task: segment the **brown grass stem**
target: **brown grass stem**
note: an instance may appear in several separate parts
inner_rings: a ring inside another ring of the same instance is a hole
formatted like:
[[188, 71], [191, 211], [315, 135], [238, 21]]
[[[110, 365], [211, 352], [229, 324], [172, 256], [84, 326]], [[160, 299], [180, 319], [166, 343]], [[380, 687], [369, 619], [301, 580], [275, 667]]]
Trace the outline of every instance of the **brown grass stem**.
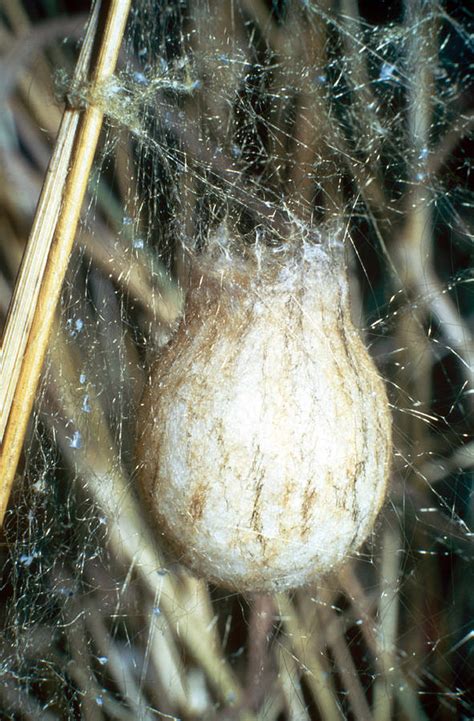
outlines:
[[[103, 119], [103, 110], [88, 105], [80, 122], [80, 111], [65, 109], [56, 147], [41, 195], [32, 231], [15, 289], [5, 329], [0, 358], [0, 393], [2, 449], [0, 459], [0, 475], [2, 482], [0, 493], [0, 523], [3, 519], [41, 372], [55, 310], [69, 258]], [[129, 10], [130, 1], [111, 0], [92, 77], [92, 85], [100, 84], [114, 72]], [[76, 75], [82, 78], [90, 56], [99, 6], [95, 5]], [[68, 170], [70, 157], [72, 162]]]
[[330, 677], [326, 674], [323, 662], [323, 657], [314, 646], [308, 630], [299, 617], [295, 608], [285, 595], [277, 595], [277, 601], [280, 617], [291, 647], [300, 667], [304, 673], [307, 685], [322, 717], [328, 721], [339, 721], [345, 717], [338, 702], [334, 686]]
[[269, 666], [269, 660], [271, 656], [269, 649], [269, 643], [275, 616], [275, 607], [272, 595], [258, 594], [253, 597], [249, 630], [249, 643], [248, 652], [249, 658], [247, 670], [246, 697], [246, 705], [256, 712], [261, 706], [268, 688]]

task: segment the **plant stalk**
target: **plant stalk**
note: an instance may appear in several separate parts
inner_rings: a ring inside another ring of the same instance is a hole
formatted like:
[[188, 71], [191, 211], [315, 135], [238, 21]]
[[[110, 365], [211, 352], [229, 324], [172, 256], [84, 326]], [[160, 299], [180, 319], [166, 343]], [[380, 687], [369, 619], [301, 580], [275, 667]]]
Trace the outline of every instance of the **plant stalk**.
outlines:
[[[43, 187], [30, 236], [11, 302], [0, 353], [0, 525], [4, 517], [40, 377], [54, 315], [70, 256], [104, 115], [102, 108], [90, 104], [83, 110], [65, 108], [55, 148]], [[92, 89], [104, 83], [114, 72], [130, 7], [131, 0], [109, 0], [107, 14], [97, 2], [93, 7], [83, 49], [76, 69], [75, 80], [83, 80], [92, 55], [94, 37], [98, 47], [91, 79]], [[96, 31], [100, 17], [101, 12], [104, 18], [100, 31]]]

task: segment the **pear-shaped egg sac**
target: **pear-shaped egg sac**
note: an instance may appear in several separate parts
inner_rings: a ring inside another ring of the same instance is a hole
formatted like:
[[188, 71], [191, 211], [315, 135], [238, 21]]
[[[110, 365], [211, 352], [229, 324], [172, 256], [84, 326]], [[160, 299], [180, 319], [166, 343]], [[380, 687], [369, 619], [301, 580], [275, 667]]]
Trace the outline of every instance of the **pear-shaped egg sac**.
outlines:
[[138, 481], [155, 529], [175, 557], [203, 578], [240, 592], [273, 591], [296, 587], [319, 579], [356, 551], [371, 531], [385, 497], [391, 457], [391, 422], [384, 385], [350, 318], [347, 283], [343, 264], [319, 246], [306, 246], [277, 261], [269, 249], [253, 262], [226, 253], [201, 255], [194, 263], [183, 319], [175, 335], [154, 361], [141, 405], [137, 449]]

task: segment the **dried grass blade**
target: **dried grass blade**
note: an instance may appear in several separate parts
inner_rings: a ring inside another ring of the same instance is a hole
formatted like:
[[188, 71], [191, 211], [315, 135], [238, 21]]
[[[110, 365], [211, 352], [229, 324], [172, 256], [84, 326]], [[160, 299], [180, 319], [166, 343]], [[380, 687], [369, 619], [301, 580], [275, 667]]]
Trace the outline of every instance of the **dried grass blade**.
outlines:
[[318, 652], [312, 646], [309, 634], [297, 614], [296, 610], [286, 596], [278, 595], [277, 600], [279, 613], [295, 655], [299, 662], [306, 672], [305, 679], [323, 718], [327, 721], [339, 721], [345, 717], [338, 703], [331, 679], [326, 674], [322, 663], [318, 657]]
[[289, 721], [310, 721], [299, 679], [299, 672], [297, 663], [290, 650], [287, 643], [285, 642], [278, 647], [276, 654], [278, 669], [278, 673], [286, 704]]
[[321, 609], [320, 613], [325, 629], [325, 633], [328, 644], [331, 650], [339, 673], [348, 694], [350, 704], [356, 721], [371, 721], [372, 716], [364, 690], [345, 638], [343, 626], [340, 620], [330, 606]]
[[[2, 480], [0, 491], [0, 523], [3, 519], [41, 371], [55, 309], [64, 278], [103, 118], [103, 111], [90, 105], [86, 110], [80, 126], [77, 111], [66, 110], [62, 125], [67, 127], [60, 135], [60, 139], [39, 205], [32, 233], [33, 242], [29, 242], [12, 302], [12, 309], [8, 317], [0, 360], [0, 437], [3, 443], [0, 459], [0, 476]], [[114, 72], [131, 1], [111, 0], [92, 80], [94, 85], [102, 82]], [[92, 14], [87, 36], [88, 41], [92, 39], [98, 11], [97, 4]], [[65, 193], [62, 197], [62, 182], [74, 147], [74, 156], [67, 178]], [[84, 51], [83, 61], [88, 59], [88, 52]], [[82, 76], [82, 63], [79, 69]]]

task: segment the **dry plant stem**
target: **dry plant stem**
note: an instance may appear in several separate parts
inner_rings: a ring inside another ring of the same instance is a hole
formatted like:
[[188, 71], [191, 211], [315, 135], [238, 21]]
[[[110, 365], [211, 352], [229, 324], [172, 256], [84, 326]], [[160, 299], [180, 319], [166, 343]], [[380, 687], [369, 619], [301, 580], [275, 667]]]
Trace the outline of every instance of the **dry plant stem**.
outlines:
[[[53, 239], [53, 234], [61, 201], [61, 194], [71, 156], [75, 134], [79, 123], [79, 112], [66, 111], [58, 136], [55, 152], [52, 157], [39, 202], [35, 219], [10, 306], [0, 350], [0, 443], [3, 438], [16, 388], [23, 358], [38, 301], [42, 280]], [[92, 49], [92, 43], [86, 43], [83, 49], [88, 48], [87, 57], [79, 59], [81, 68], [88, 58]]]
[[[372, 603], [367, 597], [353, 569], [352, 564], [348, 564], [340, 574], [340, 583], [354, 607], [356, 618], [361, 618], [364, 622], [361, 627], [366, 643], [374, 658], [376, 670], [380, 674], [384, 674], [387, 667], [387, 656], [377, 622], [372, 615]], [[427, 721], [426, 715], [422, 709], [416, 692], [410, 685], [402, 671], [395, 653], [391, 653], [391, 669], [390, 674], [393, 685], [393, 689], [399, 703], [407, 717], [411, 721]], [[309, 599], [304, 598], [302, 614], [306, 620], [314, 617]], [[307, 623], [301, 626], [300, 634], [304, 637], [310, 638], [314, 634], [312, 626]], [[341, 676], [341, 659], [335, 658], [336, 665]], [[329, 612], [332, 600], [328, 596], [325, 601]], [[346, 682], [346, 689], [351, 689], [351, 681]], [[331, 628], [326, 635], [329, 644]], [[360, 717], [365, 719], [364, 712], [360, 711]], [[369, 712], [368, 718], [373, 718]], [[340, 633], [344, 632], [341, 626]], [[356, 694], [361, 692], [360, 687]], [[357, 677], [352, 680], [357, 682]]]
[[392, 718], [392, 713], [394, 690], [398, 680], [394, 671], [397, 666], [396, 651], [399, 605], [398, 587], [400, 572], [400, 550], [401, 538], [395, 523], [393, 527], [387, 527], [384, 535], [381, 570], [381, 597], [379, 607], [379, 641], [381, 653], [379, 659], [382, 671], [375, 681], [373, 695], [373, 715], [374, 721], [385, 721]]
[[[367, 157], [362, 160], [355, 157], [350, 149], [341, 129], [336, 122], [331, 122], [331, 136], [328, 145], [329, 150], [334, 149], [336, 158], [341, 157], [354, 181], [361, 196], [370, 212], [371, 218], [385, 254], [389, 256], [385, 249], [384, 238], [390, 227], [389, 221], [391, 214], [391, 209], [388, 203], [382, 183], [371, 161]], [[313, 15], [313, 23], [320, 24], [322, 19], [327, 21], [331, 16], [323, 10], [321, 4], [308, 4], [308, 13]], [[343, 29], [344, 39], [359, 48], [359, 55], [357, 63], [353, 64], [353, 73], [363, 74], [363, 62], [360, 57], [361, 44], [354, 35], [347, 38], [347, 29]], [[356, 22], [358, 15], [357, 6], [351, 1], [348, 13], [353, 15], [352, 20]], [[364, 114], [368, 111], [364, 106]], [[353, 76], [350, 81], [356, 81]]]
[[[237, 57], [246, 57], [246, 49], [242, 24], [235, 19], [233, 6], [229, 3], [223, 3], [219, 0], [211, 0], [207, 4], [191, 3], [190, 10], [195, 30], [190, 41], [192, 51], [198, 62], [199, 72], [209, 81], [203, 84], [209, 90], [191, 95], [184, 103], [184, 109], [189, 122], [199, 126], [199, 117], [213, 118], [219, 129], [232, 127], [232, 105], [228, 98], [234, 98], [238, 92], [240, 77], [231, 64], [229, 73], [218, 74], [218, 93], [213, 85], [213, 67], [207, 67], [208, 58], [219, 52], [228, 53], [230, 44]], [[186, 171], [182, 173], [181, 193], [181, 211], [184, 217], [182, 237], [193, 238], [197, 237], [196, 221], [194, 209], [198, 192], [197, 174], [186, 164]], [[176, 268], [177, 276], [186, 288], [189, 257], [184, 249], [180, 249], [176, 256]], [[187, 133], [181, 140], [185, 140]]]
[[[51, 68], [46, 57], [42, 54], [35, 63], [35, 81], [33, 81], [31, 72], [26, 69], [22, 72], [19, 82], [19, 90], [26, 105], [31, 109], [32, 115], [37, 122], [38, 126], [47, 130], [50, 136], [56, 136], [60, 118], [60, 114], [55, 105], [51, 77]], [[11, 39], [15, 42], [21, 42], [19, 37], [31, 31], [31, 24], [20, 0], [4, 0], [2, 6], [15, 34]], [[8, 92], [9, 86], [7, 73], [7, 83], [4, 89]], [[31, 46], [28, 40], [26, 45]], [[26, 38], [22, 37], [24, 43]], [[33, 45], [37, 44], [33, 40]]]
[[[168, 275], [162, 264], [156, 259], [151, 257], [145, 248], [140, 251], [140, 258], [121, 241], [115, 241], [108, 229], [104, 226], [100, 231], [101, 243], [98, 242], [97, 237], [84, 234], [80, 236], [80, 242], [95, 265], [107, 276], [112, 273], [114, 281], [134, 300], [138, 301], [149, 318], [160, 325], [168, 327], [175, 322], [182, 308], [183, 298], [182, 290]], [[153, 265], [153, 275], [158, 281], [153, 278], [150, 269]]]
[[383, 180], [380, 165], [380, 151], [382, 140], [382, 134], [378, 134], [375, 129], [381, 126], [375, 109], [377, 105], [372, 89], [367, 63], [368, 59], [367, 54], [363, 52], [362, 30], [362, 26], [358, 4], [358, 0], [341, 0], [342, 20], [341, 26], [344, 45], [346, 49], [348, 58], [350, 58], [351, 72], [349, 76], [357, 118], [354, 134], [362, 134], [366, 155], [366, 168], [369, 172], [370, 185], [383, 189]]
[[248, 636], [249, 640], [247, 673], [246, 694], [246, 704], [250, 709], [257, 711], [261, 705], [267, 688], [268, 664], [270, 655], [268, 646], [275, 615], [275, 608], [272, 596], [263, 594], [253, 596], [253, 602]]
[[317, 598], [310, 598], [307, 594], [300, 599], [300, 617], [305, 619], [305, 626], [307, 634], [311, 637], [314, 627], [321, 638], [322, 649], [327, 646], [331, 652], [336, 672], [341, 680], [343, 688], [347, 691], [348, 698], [354, 717], [358, 721], [371, 721], [372, 717], [370, 709], [353, 660], [346, 643], [344, 619], [336, 614], [334, 603], [336, 599], [335, 591], [328, 588], [319, 588]]
[[[194, 603], [186, 585], [184, 598], [180, 591], [180, 585], [171, 574], [159, 574], [159, 569], [164, 567], [164, 562], [144, 526], [142, 515], [132, 494], [125, 473], [117, 464], [114, 442], [108, 433], [106, 420], [97, 397], [93, 396], [91, 388], [90, 413], [86, 430], [78, 419], [77, 427], [85, 441], [83, 450], [78, 456], [70, 446], [63, 427], [55, 430], [63, 456], [72, 467], [76, 467], [80, 477], [86, 481], [88, 491], [108, 518], [108, 541], [116, 558], [123, 559], [127, 566], [136, 568], [155, 602], [162, 609], [163, 617], [159, 622], [176, 635], [189, 654], [199, 663], [220, 700], [226, 704], [232, 701], [237, 706], [242, 702], [242, 691], [229, 665], [221, 653], [216, 631], [202, 613], [203, 605]], [[56, 408], [62, 408], [61, 417], [76, 418], [75, 410], [80, 404], [80, 398], [73, 395], [81, 365], [80, 359], [73, 359], [70, 348], [57, 329], [58, 340], [50, 350], [53, 381], [48, 390]], [[153, 650], [153, 658], [160, 667], [163, 662], [171, 664], [168, 678], [185, 688], [186, 684], [180, 668], [179, 656], [172, 645], [167, 649], [162, 646]], [[152, 639], [153, 645], [163, 639], [161, 627]], [[185, 709], [186, 697], [180, 699]]]
[[[165, 618], [156, 616], [150, 607], [149, 614], [150, 622], [139, 689], [141, 693], [145, 683], [148, 668], [151, 664], [152, 670], [150, 674], [155, 681], [154, 686], [158, 685], [165, 693], [171, 707], [189, 710], [188, 700], [189, 696], [183, 665], [170, 627]], [[154, 608], [159, 601], [158, 590], [156, 590]]]
[[[198, 615], [183, 614], [172, 580], [165, 576], [160, 597], [161, 606], [171, 628], [176, 629], [183, 644], [197, 661], [199, 662], [218, 695], [227, 704], [231, 699], [237, 704], [241, 698], [241, 692], [231, 670], [212, 646], [207, 647], [209, 634], [202, 624]], [[143, 524], [138, 510], [125, 506], [122, 510], [121, 517], [114, 522], [109, 536], [116, 549], [121, 549], [128, 557], [132, 553], [137, 557], [137, 567], [150, 590], [156, 591], [161, 582], [157, 574], [157, 555], [152, 551], [153, 545], [151, 540], [147, 540], [139, 530]], [[102, 507], [106, 506], [102, 499]]]
[[276, 49], [280, 49], [286, 44], [287, 40], [286, 33], [282, 31], [274, 21], [273, 12], [269, 12], [268, 7], [263, 0], [242, 0], [241, 4], [250, 17], [252, 17], [259, 26], [272, 48]]
[[378, 657], [377, 637], [376, 630], [376, 623], [372, 615], [372, 604], [358, 579], [352, 564], [347, 564], [340, 573], [338, 578], [341, 587], [344, 591], [352, 604], [357, 618], [362, 620], [361, 630], [367, 645], [374, 657]]
[[[394, 255], [394, 260], [403, 287], [422, 301], [425, 315], [429, 311], [438, 321], [446, 343], [461, 357], [463, 371], [470, 388], [474, 388], [474, 338], [458, 312], [453, 301], [443, 287], [436, 273], [433, 262], [433, 251], [434, 229], [431, 192], [427, 181], [415, 181], [413, 190], [406, 199], [407, 220]], [[426, 12], [418, 2], [406, 4], [419, 26], [411, 42], [411, 64], [414, 70], [410, 96], [409, 124], [412, 146], [419, 154], [429, 147], [430, 128], [432, 120], [433, 82], [432, 74], [435, 30], [427, 20]], [[427, 177], [430, 170], [429, 158], [420, 163], [419, 171]], [[424, 318], [413, 316], [420, 327], [419, 333], [425, 335], [421, 324]]]
[[433, 175], [440, 171], [442, 168], [450, 159], [454, 150], [463, 137], [467, 136], [473, 130], [474, 124], [474, 112], [470, 111], [460, 117], [446, 133], [444, 137], [439, 141], [437, 147], [430, 155], [427, 162], [427, 171], [429, 175]]
[[[107, 692], [102, 695], [102, 689], [96, 680], [92, 682], [88, 672], [83, 665], [78, 665], [72, 662], [68, 667], [68, 674], [82, 691], [86, 695], [92, 691], [107, 713], [107, 718], [112, 718], [116, 721], [135, 721], [131, 713], [118, 702]], [[83, 714], [80, 718], [84, 721], [94, 721], [103, 720], [104, 716], [101, 713], [100, 717], [88, 715], [81, 709]], [[99, 710], [99, 704], [95, 705]], [[91, 706], [86, 707], [91, 709]]]
[[[423, 327], [420, 322], [420, 318], [414, 317], [410, 309], [401, 315], [397, 328], [397, 338], [399, 347], [403, 350], [398, 355], [399, 362], [410, 366], [411, 370], [410, 378], [405, 380], [402, 397], [401, 384], [397, 386], [398, 396], [396, 403], [397, 413], [404, 416], [400, 423], [400, 427], [411, 446], [416, 448], [418, 458], [423, 459], [423, 452], [429, 444], [427, 436], [427, 417], [423, 410], [428, 410], [432, 391], [431, 381], [432, 356], [429, 341], [423, 333]], [[412, 398], [416, 398], [417, 402], [421, 404], [421, 412], [412, 407]], [[410, 397], [408, 403], [405, 394], [407, 390]], [[413, 458], [411, 463], [416, 464], [417, 459]]]
[[[374, 658], [377, 671], [383, 672], [383, 653], [377, 633], [376, 622], [372, 617], [370, 603], [358, 579], [352, 566], [348, 564], [338, 577], [342, 586], [354, 609], [355, 616], [363, 621], [361, 628], [365, 641]], [[394, 686], [398, 702], [403, 709], [406, 716], [410, 721], [427, 721], [416, 692], [409, 683], [400, 667], [398, 660], [392, 659], [398, 664], [393, 668]]]
[[318, 652], [314, 647], [314, 639], [308, 634], [304, 625], [301, 621], [294, 606], [287, 597], [280, 594], [276, 597], [280, 617], [296, 659], [302, 671], [306, 672], [305, 679], [316, 703], [325, 721], [339, 721], [345, 717], [337, 701], [335, 689], [320, 660]]
[[[25, 146], [26, 152], [31, 158], [33, 162], [26, 165], [31, 176], [35, 176], [36, 183], [36, 168], [41, 169], [39, 182], [41, 187], [45, 172], [49, 163], [51, 154], [50, 149], [45, 141], [44, 132], [34, 121], [29, 113], [21, 102], [15, 98], [11, 98], [10, 105], [14, 117], [17, 130], [17, 135], [20, 140], [21, 144]], [[28, 203], [36, 202], [39, 192], [35, 196], [30, 199]]]
[[65, 624], [72, 660], [69, 666], [69, 670], [74, 669], [80, 673], [81, 715], [87, 721], [103, 721], [103, 715], [100, 707], [95, 700], [99, 691], [99, 686], [92, 670], [91, 660], [84, 620], [84, 613], [79, 601], [74, 599], [73, 604], [65, 609]]
[[[316, 159], [331, 163], [333, 154], [330, 145], [329, 113], [324, 92], [319, 89], [306, 77], [302, 82], [302, 87], [297, 100], [298, 104], [294, 134], [294, 162], [289, 178], [294, 196], [298, 199], [299, 209], [297, 214], [306, 217], [311, 216], [311, 209], [314, 204], [315, 183], [318, 179], [313, 168]], [[298, 43], [303, 49], [303, 59], [318, 72], [328, 62], [325, 54], [326, 40], [324, 24], [312, 24], [306, 13], [301, 13], [294, 37], [298, 39]], [[336, 208], [341, 207], [337, 189], [337, 180], [325, 178], [323, 182], [324, 200], [330, 215]], [[332, 2], [325, 0], [321, 4], [325, 10]], [[317, 132], [314, 130], [314, 117], [318, 118]], [[288, 63], [291, 68], [292, 61], [291, 54]]]
[[357, 670], [347, 645], [344, 635], [343, 625], [332, 609], [329, 606], [321, 609], [320, 614], [324, 623], [326, 639], [333, 655], [337, 668], [344, 686], [347, 691], [350, 703], [356, 721], [369, 721], [373, 718], [365, 695], [359, 679]]
[[279, 688], [273, 690], [273, 694], [266, 699], [257, 717], [257, 721], [280, 721], [285, 708], [284, 698], [282, 693]]
[[247, 57], [244, 28], [236, 17], [235, 10], [231, 3], [220, 0], [211, 0], [207, 3], [192, 3], [189, 8], [193, 16], [193, 20], [195, 31], [190, 39], [193, 54], [202, 65], [201, 73], [208, 79], [206, 91], [191, 95], [186, 104], [188, 105], [187, 113], [190, 117], [194, 113], [211, 119], [219, 129], [228, 128], [232, 123], [230, 98], [234, 98], [238, 92], [240, 80], [239, 74], [230, 63], [228, 72], [222, 72], [221, 66], [217, 77], [213, 77], [213, 67], [208, 67], [209, 58], [218, 53], [228, 53], [230, 47], [237, 58]]
[[[0, 103], [5, 102], [18, 84], [21, 86], [21, 77], [25, 78], [25, 69], [42, 48], [55, 40], [63, 38], [77, 32], [81, 27], [81, 22], [87, 18], [75, 15], [71, 18], [61, 18], [45, 21], [34, 26], [34, 31], [29, 26], [26, 31], [21, 31], [19, 35], [9, 40], [8, 44], [11, 45], [6, 56], [2, 56], [2, 64], [5, 68], [2, 85], [0, 89]], [[50, 80], [50, 74], [47, 64], [41, 80]], [[35, 94], [40, 87], [43, 92], [44, 86], [39, 79], [36, 83]], [[40, 57], [39, 61], [42, 67], [46, 62], [44, 58]], [[5, 38], [0, 37], [0, 42], [3, 46]], [[49, 82], [47, 90], [51, 89]], [[48, 107], [48, 115], [51, 109]]]
[[[330, 162], [333, 154], [329, 141], [330, 133], [327, 120], [329, 116], [324, 94], [307, 79], [299, 77], [298, 82], [302, 85], [296, 100], [298, 106], [297, 119], [293, 132], [291, 155], [292, 160], [288, 181], [291, 188], [291, 197], [299, 199], [289, 206], [298, 218], [308, 218], [311, 213], [311, 205], [315, 192], [315, 180], [313, 166], [316, 156]], [[279, 28], [273, 16], [273, 12], [268, 10], [262, 0], [244, 0], [243, 4], [246, 10], [258, 24], [262, 33], [281, 65], [280, 70], [273, 70], [275, 78], [271, 87], [276, 98], [279, 89], [285, 89], [295, 71], [295, 58], [297, 67], [299, 59], [316, 69], [323, 67], [325, 62], [325, 38], [323, 26], [320, 22], [314, 22], [307, 12], [293, 5], [289, 7], [285, 30]], [[282, 118], [281, 102], [274, 112], [274, 119], [271, 124], [273, 141], [272, 152], [277, 158], [285, 142], [285, 135], [280, 126]], [[339, 196], [336, 183], [325, 178], [324, 185], [325, 200], [329, 210], [339, 207]], [[331, 0], [325, 0], [321, 4], [326, 11], [332, 4]], [[318, 131], [314, 130], [314, 117], [319, 119]]]
[[139, 210], [138, 203], [139, 193], [135, 176], [132, 172], [134, 165], [132, 139], [126, 128], [122, 128], [118, 133], [118, 139], [115, 158], [116, 178], [120, 199], [120, 205], [121, 209], [126, 208], [131, 217], [139, 217]]
[[[131, 299], [140, 303], [147, 318], [147, 333], [151, 336], [156, 335], [155, 331], [163, 332], [175, 321], [181, 311], [183, 300], [183, 291], [171, 278], [161, 262], [150, 254], [149, 250], [145, 247], [136, 252], [132, 247], [128, 237], [119, 233], [122, 214], [118, 205], [111, 194], [102, 190], [98, 195], [98, 201], [102, 212], [107, 216], [108, 225], [96, 220], [94, 236], [82, 231], [76, 243], [83, 248], [96, 267], [100, 269], [105, 277], [110, 277]], [[12, 169], [7, 179], [0, 176], [0, 198], [16, 218], [20, 226], [25, 225], [34, 209], [34, 198], [39, 196], [41, 177], [22, 161], [20, 157], [10, 152], [5, 160], [4, 167]], [[8, 242], [6, 229], [1, 229], [5, 247], [9, 248], [7, 259], [10, 272], [15, 273], [21, 259], [11, 249], [20, 248], [21, 244], [19, 240]], [[49, 153], [44, 138], [40, 134], [41, 148], [41, 155]], [[19, 207], [18, 196], [27, 186], [29, 191], [22, 200], [22, 207]], [[8, 299], [0, 302], [2, 308], [8, 306], [10, 291], [3, 296]], [[23, 114], [17, 113], [17, 125]], [[109, 226], [117, 230], [115, 237]], [[11, 182], [11, 174], [14, 174], [15, 182]], [[1, 197], [4, 192], [6, 198]]]
[[460, 470], [460, 469], [467, 470], [474, 468], [474, 440], [457, 449], [447, 458], [431, 460], [421, 466], [420, 473], [424, 478], [427, 484], [432, 484], [444, 480], [447, 476]]
[[[33, 229], [12, 301], [11, 311], [7, 320], [0, 361], [0, 401], [1, 413], [0, 436], [4, 433], [0, 463], [0, 477], [2, 481], [0, 492], [0, 522], [2, 522], [19, 458], [41, 371], [55, 309], [64, 278], [103, 118], [102, 111], [90, 105], [85, 111], [80, 124], [77, 111], [66, 110], [60, 132], [60, 138], [39, 204]], [[93, 85], [102, 82], [113, 73], [128, 15], [130, 0], [111, 0], [92, 80]], [[95, 5], [87, 38], [87, 49], [96, 23], [97, 9]], [[74, 154], [67, 178], [64, 196], [60, 195], [70, 156], [74, 148]], [[84, 57], [79, 70], [82, 77]], [[89, 55], [88, 49], [84, 54], [86, 60]], [[24, 308], [31, 308], [25, 315]]]
[[288, 715], [288, 721], [310, 721], [303, 694], [299, 678], [300, 674], [300, 670], [296, 658], [292, 653], [287, 642], [285, 641], [279, 643], [276, 649], [276, 657], [278, 669], [278, 675], [283, 694]]
[[21, 721], [37, 721], [39, 718], [42, 721], [57, 721], [57, 715], [48, 712], [39, 704], [35, 698], [30, 695], [12, 681], [8, 681], [5, 677], [0, 685], [0, 703], [4, 709], [8, 709], [15, 715], [9, 717], [21, 719]]
[[107, 658], [107, 667], [121, 694], [130, 706], [134, 718], [138, 718], [142, 721], [152, 721], [152, 716], [145, 710], [140, 689], [116, 645], [108, 633], [99, 608], [95, 604], [87, 603], [86, 623], [99, 653]]
[[417, 300], [421, 301], [426, 311], [432, 313], [439, 323], [441, 332], [447, 345], [462, 359], [461, 367], [470, 388], [474, 388], [474, 341], [471, 331], [463, 321], [447, 291], [442, 285], [433, 267], [431, 254], [433, 241], [430, 237], [431, 219], [431, 211], [428, 205], [430, 199], [415, 192], [409, 201], [417, 206], [410, 216], [400, 240], [395, 261], [404, 287], [415, 292]]

